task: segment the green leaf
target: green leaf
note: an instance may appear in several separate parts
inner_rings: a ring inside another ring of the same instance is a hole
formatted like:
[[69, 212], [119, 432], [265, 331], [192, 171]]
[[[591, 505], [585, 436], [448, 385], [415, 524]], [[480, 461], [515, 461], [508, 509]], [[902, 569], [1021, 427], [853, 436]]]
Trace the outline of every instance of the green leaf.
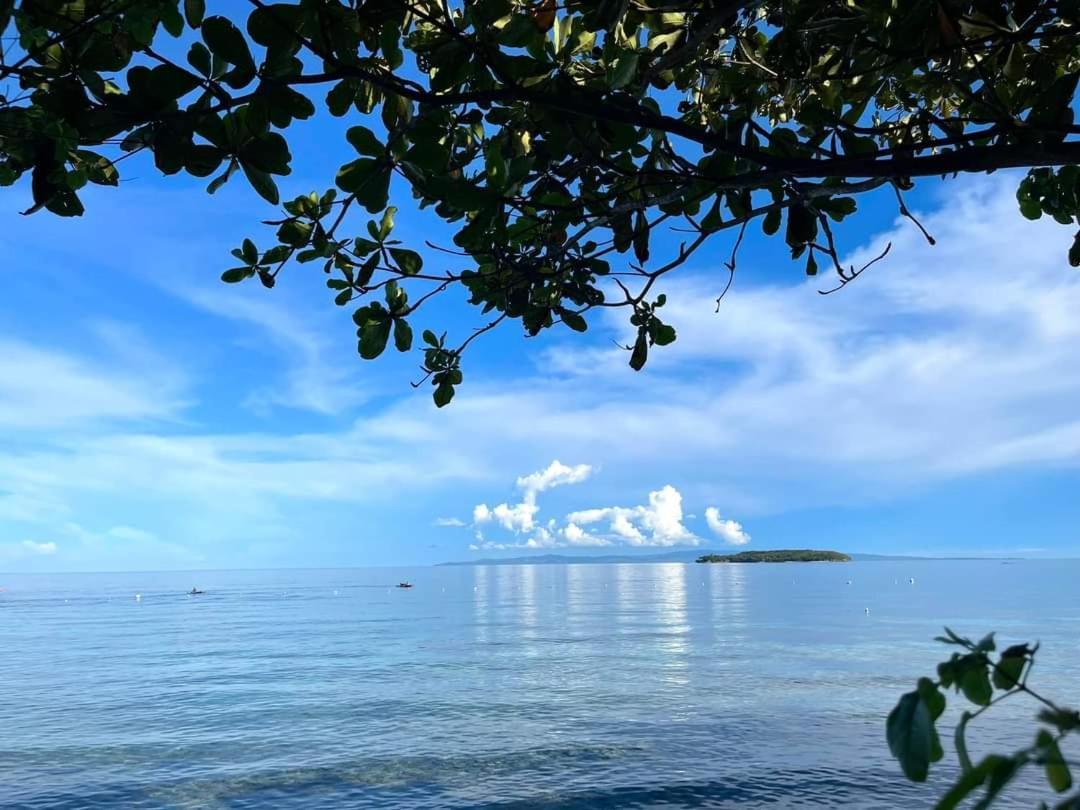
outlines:
[[765, 216], [762, 223], [762, 228], [765, 235], [771, 236], [778, 232], [782, 221], [782, 210], [778, 208], [769, 211]]
[[371, 213], [375, 213], [385, 208], [389, 198], [389, 186], [391, 178], [391, 171], [383, 161], [372, 158], [360, 158], [341, 167], [336, 178], [336, 184], [341, 190], [355, 195], [357, 200]]
[[366, 256], [377, 250], [379, 246], [378, 242], [373, 241], [362, 237], [358, 237], [354, 239], [354, 252], [361, 256]]
[[411, 328], [407, 321], [402, 318], [399, 318], [394, 321], [394, 339], [396, 348], [400, 352], [407, 352], [412, 348], [413, 333]]
[[221, 280], [226, 283], [237, 283], [253, 276], [255, 271], [250, 267], [237, 267], [225, 271], [221, 276]]
[[214, 55], [231, 64], [250, 72], [254, 73], [254, 62], [245, 40], [239, 29], [227, 18], [220, 16], [212, 16], [204, 20], [202, 24], [202, 34], [208, 48]]
[[89, 182], [99, 185], [117, 186], [119, 182], [119, 173], [112, 161], [104, 156], [88, 150], [78, 150], [74, 153], [78, 159], [79, 167], [85, 171]]
[[560, 318], [566, 326], [576, 332], [582, 333], [587, 331], [588, 326], [586, 320], [579, 314], [570, 310], [560, 310]]
[[428, 345], [434, 348], [439, 348], [439, 343], [437, 337], [431, 330], [425, 329], [422, 333], [422, 340]]
[[235, 171], [238, 166], [237, 162], [233, 159], [229, 164], [225, 171], [211, 182], [206, 189], [209, 194], [213, 194], [225, 184]]
[[1055, 710], [1045, 709], [1040, 712], [1039, 717], [1040, 721], [1054, 726], [1063, 732], [1069, 732], [1080, 729], [1080, 712], [1061, 709]]
[[381, 355], [385, 349], [390, 335], [392, 321], [384, 312], [382, 317], [378, 318], [374, 317], [366, 321], [360, 329], [359, 340], [359, 353], [362, 358], [367, 360], [374, 359]]
[[356, 82], [351, 79], [346, 79], [339, 82], [328, 91], [326, 98], [327, 107], [330, 113], [336, 117], [344, 116], [352, 105], [356, 97]]
[[935, 683], [928, 678], [923, 677], [918, 680], [917, 687], [917, 691], [926, 704], [929, 711], [931, 721], [936, 721], [944, 711], [946, 707], [946, 698], [940, 691]]
[[389, 236], [393, 229], [397, 211], [397, 207], [387, 207], [383, 213], [378, 230], [379, 239], [384, 240]]
[[346, 136], [349, 143], [361, 154], [373, 157], [382, 157], [385, 152], [385, 147], [370, 129], [362, 126], [354, 126], [347, 131]]
[[636, 73], [640, 56], [637, 52], [630, 51], [622, 54], [617, 58], [610, 72], [608, 83], [612, 89], [620, 89], [628, 85], [634, 77]]
[[290, 248], [286, 245], [276, 245], [265, 252], [262, 257], [261, 264], [268, 265], [278, 263], [287, 260], [291, 254]]
[[1027, 646], [1023, 644], [1020, 648], [1013, 647], [1004, 651], [994, 669], [992, 678], [993, 684], [997, 689], [1006, 691], [1015, 687], [1020, 680], [1026, 661]]
[[388, 249], [391, 256], [397, 264], [402, 273], [406, 275], [416, 275], [422, 268], [423, 262], [421, 257], [417, 252], [406, 249], [392, 247]]
[[161, 19], [162, 25], [169, 34], [175, 38], [181, 36], [184, 30], [184, 18], [178, 11], [175, 5], [167, 5], [162, 8], [161, 15]]
[[197, 177], [205, 177], [217, 170], [224, 158], [224, 152], [213, 146], [201, 144], [197, 144], [189, 148], [186, 153], [184, 166], [187, 172]]
[[813, 241], [817, 234], [818, 223], [815, 215], [805, 206], [800, 204], [788, 207], [788, 223], [786, 241], [789, 246], [796, 247]]
[[1080, 267], [1080, 231], [1075, 236], [1068, 253], [1068, 260], [1070, 265], [1074, 267]]
[[205, 0], [184, 0], [184, 15], [188, 25], [193, 29], [197, 28], [202, 24], [205, 13]]
[[676, 330], [671, 326], [667, 324], [658, 324], [655, 329], [655, 333], [653, 337], [654, 343], [659, 346], [666, 346], [676, 341]]
[[249, 239], [245, 238], [242, 243], [241, 252], [242, 259], [249, 265], [254, 265], [258, 263], [259, 255], [257, 248], [253, 242]]
[[921, 782], [926, 781], [934, 747], [934, 729], [929, 706], [917, 690], [903, 695], [887, 718], [886, 731], [887, 742], [891, 753], [898, 761], [905, 776], [912, 781]]
[[647, 360], [648, 352], [648, 344], [646, 336], [646, 332], [643, 328], [639, 330], [638, 335], [631, 353], [629, 366], [636, 371], [640, 371], [644, 366]]
[[448, 382], [444, 381], [439, 383], [434, 391], [433, 398], [434, 402], [439, 409], [445, 406], [453, 399], [455, 392], [454, 386]]
[[986, 666], [973, 664], [965, 668], [959, 679], [960, 688], [967, 699], [977, 705], [984, 706], [988, 704], [992, 698], [992, 688]]
[[275, 182], [270, 174], [253, 166], [246, 160], [241, 162], [242, 169], [247, 179], [256, 192], [268, 202], [274, 205], [279, 203], [279, 192]]
[[1038, 732], [1036, 743], [1042, 751], [1042, 755], [1045, 773], [1048, 783], [1055, 792], [1061, 793], [1070, 789], [1072, 785], [1071, 773], [1058, 744], [1054, 737], [1044, 729]]
[[248, 33], [255, 42], [268, 48], [289, 50], [301, 44], [298, 34], [302, 20], [302, 10], [300, 6], [286, 3], [275, 3], [256, 8], [248, 17], [247, 26]]
[[293, 219], [287, 221], [280, 226], [276, 234], [279, 241], [286, 245], [293, 247], [299, 247], [305, 245], [309, 240], [314, 227], [308, 222]]
[[650, 231], [646, 216], [642, 211], [638, 211], [635, 216], [632, 243], [636, 259], [639, 263], [644, 264], [648, 261], [650, 253], [649, 246]]
[[1022, 215], [1029, 220], [1037, 220], [1042, 217], [1043, 211], [1042, 206], [1038, 200], [1033, 197], [1019, 197], [1019, 207]]

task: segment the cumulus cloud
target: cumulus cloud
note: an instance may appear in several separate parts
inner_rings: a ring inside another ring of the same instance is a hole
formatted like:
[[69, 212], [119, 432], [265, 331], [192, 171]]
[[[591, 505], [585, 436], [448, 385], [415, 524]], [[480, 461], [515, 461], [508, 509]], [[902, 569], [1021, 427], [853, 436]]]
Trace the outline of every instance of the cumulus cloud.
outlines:
[[58, 548], [56, 543], [51, 541], [45, 542], [37, 542], [29, 540], [24, 540], [21, 545], [27, 551], [33, 554], [45, 556], [49, 556], [53, 555], [57, 552]]
[[[470, 550], [544, 549], [574, 547], [601, 547], [621, 545], [640, 547], [667, 547], [679, 545], [698, 545], [702, 541], [684, 523], [683, 494], [670, 484], [648, 493], [647, 503], [635, 506], [613, 506], [582, 509], [569, 513], [561, 523], [553, 518], [541, 527], [538, 521], [539, 506], [536, 497], [537, 493], [562, 485], [583, 482], [591, 476], [593, 468], [584, 464], [570, 467], [555, 461], [545, 469], [517, 478], [517, 487], [524, 492], [522, 502], [512, 505], [504, 503], [492, 508], [485, 504], [478, 504], [473, 511], [475, 542], [469, 546]], [[731, 544], [744, 544], [750, 539], [738, 522], [720, 519], [716, 509], [711, 507], [705, 512], [710, 529]], [[509, 540], [485, 537], [481, 527], [502, 528], [513, 533], [514, 538]]]
[[463, 527], [467, 525], [464, 521], [456, 517], [438, 517], [433, 521], [433, 525], [440, 527]]
[[652, 546], [697, 545], [701, 540], [683, 524], [682, 494], [672, 485], [665, 485], [660, 489], [649, 493], [647, 504], [631, 507], [605, 507], [576, 511], [566, 517], [570, 525], [589, 525], [606, 522], [609, 533], [632, 545], [639, 546]]
[[554, 460], [547, 468], [517, 479], [517, 486], [528, 496], [537, 494], [557, 486], [580, 483], [586, 480], [592, 473], [591, 465], [581, 464], [571, 467]]
[[522, 493], [522, 501], [516, 504], [503, 503], [491, 508], [482, 503], [474, 507], [473, 520], [476, 525], [493, 522], [516, 534], [531, 533], [536, 527], [536, 517], [539, 511], [537, 500], [538, 494], [558, 486], [581, 483], [592, 474], [592, 466], [581, 464], [571, 467], [554, 460], [547, 468], [518, 478], [516, 482], [518, 488]]
[[708, 507], [705, 511], [705, 516], [708, 527], [716, 537], [731, 545], [744, 545], [750, 542], [751, 536], [745, 531], [740, 523], [730, 519], [723, 519], [716, 507]]
[[587, 547], [592, 546], [608, 546], [613, 543], [607, 539], [588, 532], [571, 521], [566, 527], [561, 530], [561, 534], [569, 546]]

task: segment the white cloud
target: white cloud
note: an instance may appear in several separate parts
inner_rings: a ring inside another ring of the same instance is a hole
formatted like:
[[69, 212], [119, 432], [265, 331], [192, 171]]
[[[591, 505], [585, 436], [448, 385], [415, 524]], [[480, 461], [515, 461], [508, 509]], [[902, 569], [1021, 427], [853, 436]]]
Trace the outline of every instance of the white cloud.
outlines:
[[437, 517], [432, 524], [438, 527], [463, 527], [467, 525], [464, 521], [456, 517]]
[[607, 546], [612, 544], [611, 541], [588, 532], [571, 521], [561, 532], [568, 545], [581, 547], [588, 546]]
[[605, 507], [576, 511], [566, 517], [570, 525], [578, 524], [589, 525], [607, 521], [610, 533], [634, 546], [670, 546], [682, 544], [696, 545], [701, 541], [683, 524], [682, 495], [678, 490], [669, 484], [660, 489], [649, 493], [648, 504], [632, 507]]
[[45, 542], [37, 542], [29, 540], [24, 540], [21, 545], [27, 551], [36, 555], [49, 556], [53, 555], [57, 552], [58, 548], [56, 543], [51, 541]]
[[518, 489], [523, 492], [522, 501], [516, 504], [502, 503], [490, 509], [485, 503], [474, 506], [473, 515], [474, 523], [478, 524], [494, 521], [504, 528], [517, 534], [530, 533], [536, 526], [536, 516], [539, 511], [536, 495], [555, 487], [583, 482], [591, 475], [592, 467], [583, 464], [570, 467], [555, 459], [547, 468], [518, 478], [516, 483]]
[[[674, 486], [667, 485], [649, 493], [647, 504], [630, 507], [615, 506], [576, 510], [567, 515], [561, 528], [554, 518], [548, 520], [546, 526], [537, 526], [538, 507], [536, 493], [561, 485], [583, 482], [591, 476], [593, 468], [589, 465], [566, 466], [555, 460], [546, 469], [517, 478], [517, 487], [524, 492], [522, 502], [515, 505], [501, 504], [493, 508], [481, 503], [473, 509], [476, 542], [469, 547], [475, 550], [539, 549], [566, 547], [601, 547], [621, 544], [642, 547], [665, 547], [683, 544], [697, 545], [701, 540], [684, 525], [683, 496]], [[709, 526], [733, 543], [746, 543], [750, 538], [735, 521], [721, 521], [715, 509], [710, 507], [706, 512]], [[494, 524], [518, 536], [531, 535], [526, 539], [503, 541], [486, 538], [478, 526]], [[601, 530], [584, 528], [599, 525]]]
[[258, 328], [261, 338], [251, 342], [255, 349], [265, 349], [267, 343], [286, 360], [285, 383], [257, 389], [247, 397], [246, 404], [257, 411], [265, 410], [268, 406], [279, 405], [327, 414], [334, 414], [362, 403], [372, 395], [371, 384], [361, 388], [355, 380], [356, 366], [331, 360], [337, 356], [328, 317], [312, 315], [305, 317], [298, 314], [295, 307], [267, 295], [265, 290], [250, 285], [244, 289], [219, 285], [208, 289], [174, 285], [167, 288], [170, 293], [203, 311]]
[[581, 464], [571, 467], [554, 460], [547, 468], [517, 479], [517, 486], [524, 492], [526, 497], [551, 489], [557, 486], [580, 483], [586, 480], [593, 473], [590, 465]]
[[181, 395], [183, 380], [167, 362], [125, 363], [132, 358], [110, 357], [95, 361], [66, 352], [46, 349], [13, 339], [0, 339], [0, 429], [7, 431], [45, 430], [52, 431], [103, 425], [110, 423], [173, 419], [183, 406]]
[[750, 542], [751, 536], [745, 531], [740, 523], [733, 520], [720, 518], [719, 510], [715, 507], [709, 507], [704, 511], [707, 525], [716, 537], [731, 545], [744, 545]]

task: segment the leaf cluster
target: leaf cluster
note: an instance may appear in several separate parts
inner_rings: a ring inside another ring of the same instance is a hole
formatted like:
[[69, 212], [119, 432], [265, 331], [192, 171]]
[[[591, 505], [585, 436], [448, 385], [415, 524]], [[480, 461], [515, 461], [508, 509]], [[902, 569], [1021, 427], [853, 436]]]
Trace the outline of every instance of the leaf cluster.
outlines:
[[[940, 810], [951, 810], [975, 794], [981, 794], [973, 807], [988, 808], [1021, 771], [1030, 766], [1041, 767], [1049, 787], [1057, 794], [1067, 794], [1074, 786], [1071, 766], [1062, 752], [1061, 741], [1080, 728], [1080, 713], [1060, 707], [1033, 690], [1027, 683], [1039, 645], [1016, 644], [995, 655], [996, 645], [993, 633], [976, 642], [948, 630], [936, 640], [959, 649], [937, 666], [937, 678], [920, 677], [914, 690], [903, 695], [887, 718], [886, 735], [889, 748], [907, 778], [918, 783], [926, 780], [932, 764], [944, 758], [944, 750], [936, 723], [944, 713], [950, 689], [975, 708], [963, 710], [952, 737], [961, 771], [957, 780], [935, 806]], [[1003, 700], [1025, 695], [1042, 705], [1033, 743], [1010, 754], [990, 754], [974, 764], [968, 753], [967, 735], [969, 723]], [[1080, 807], [1080, 793], [1058, 799], [1053, 807], [1058, 810]]]

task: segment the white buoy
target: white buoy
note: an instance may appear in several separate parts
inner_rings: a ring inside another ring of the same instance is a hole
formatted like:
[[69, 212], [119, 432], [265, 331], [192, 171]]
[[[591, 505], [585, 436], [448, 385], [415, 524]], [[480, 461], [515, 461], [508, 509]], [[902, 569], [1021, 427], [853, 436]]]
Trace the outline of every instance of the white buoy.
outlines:
[[135, 596], [135, 601], [139, 602], [142, 598], [142, 594], [140, 593], [136, 593]]
[[850, 585], [852, 584], [852, 580], [847, 580], [847, 584]]
[[915, 583], [915, 578], [913, 577], [912, 576], [909, 580], [910, 583], [913, 584]]
[[866, 607], [864, 610], [865, 614], [869, 615], [871, 611], [869, 607]]

